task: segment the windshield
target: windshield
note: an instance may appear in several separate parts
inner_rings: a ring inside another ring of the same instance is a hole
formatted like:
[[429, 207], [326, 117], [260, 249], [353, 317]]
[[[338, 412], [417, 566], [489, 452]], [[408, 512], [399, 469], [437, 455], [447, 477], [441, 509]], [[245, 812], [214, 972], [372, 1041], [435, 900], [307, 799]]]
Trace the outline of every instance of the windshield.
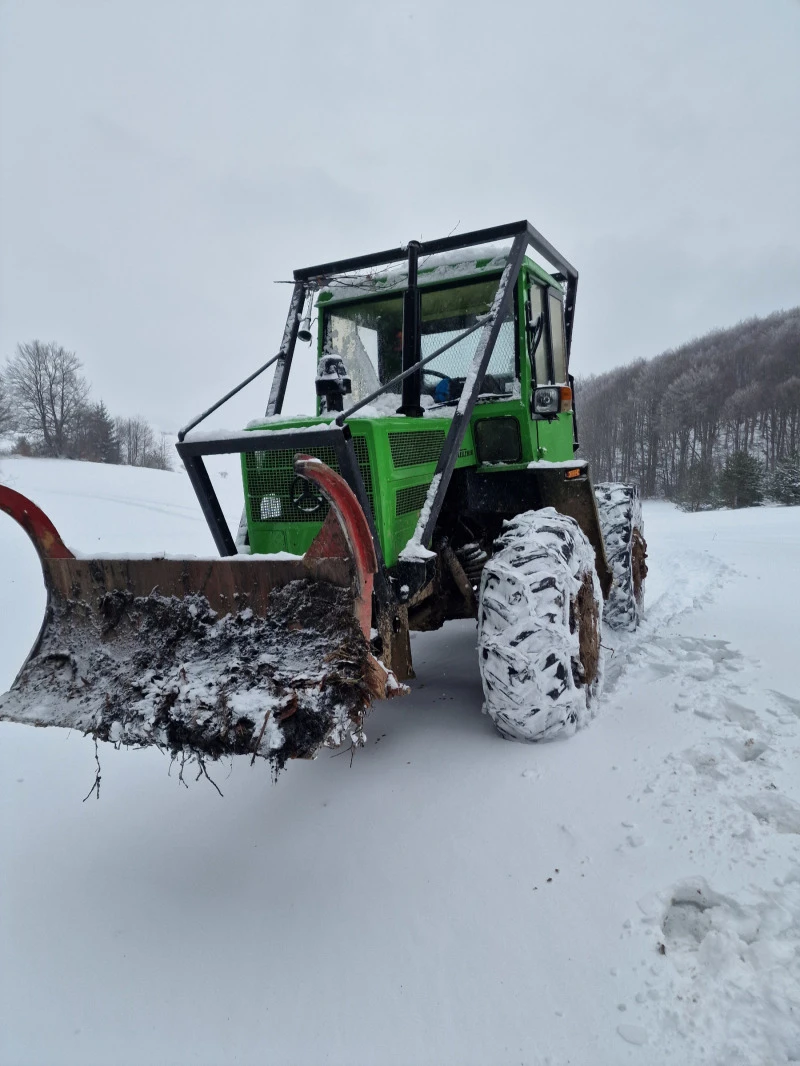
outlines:
[[[324, 355], [338, 355], [344, 363], [352, 384], [352, 402], [358, 402], [402, 371], [402, 292], [384, 297], [339, 305], [325, 310]], [[477, 317], [489, 311], [498, 287], [499, 277], [421, 292], [422, 324], [422, 357], [427, 356], [477, 322]], [[482, 332], [478, 329], [423, 368], [421, 404], [426, 407], [455, 402], [459, 398]], [[513, 311], [503, 321], [481, 390], [481, 395], [509, 396], [513, 393], [516, 376], [516, 353]], [[374, 406], [393, 414], [401, 401], [401, 386], [398, 382], [393, 390], [379, 397]]]

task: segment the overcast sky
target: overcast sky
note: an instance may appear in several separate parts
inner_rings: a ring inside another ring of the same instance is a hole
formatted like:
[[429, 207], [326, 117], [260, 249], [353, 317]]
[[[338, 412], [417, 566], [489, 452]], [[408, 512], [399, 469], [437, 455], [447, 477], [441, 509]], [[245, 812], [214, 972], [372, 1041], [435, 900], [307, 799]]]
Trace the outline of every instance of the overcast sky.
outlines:
[[[25, 339], [57, 340], [80, 356], [95, 392], [115, 414], [142, 413], [165, 429], [174, 429], [278, 350], [290, 289], [273, 281], [290, 277], [293, 267], [527, 217], [580, 271], [572, 369], [582, 375], [653, 355], [713, 328], [800, 303], [800, 3], [796, 0], [611, 0], [382, 3], [252, 0], [0, 0], [0, 363]], [[230, 427], [263, 412], [268, 381], [216, 421]], [[313, 377], [311, 352], [299, 348], [304, 383]]]

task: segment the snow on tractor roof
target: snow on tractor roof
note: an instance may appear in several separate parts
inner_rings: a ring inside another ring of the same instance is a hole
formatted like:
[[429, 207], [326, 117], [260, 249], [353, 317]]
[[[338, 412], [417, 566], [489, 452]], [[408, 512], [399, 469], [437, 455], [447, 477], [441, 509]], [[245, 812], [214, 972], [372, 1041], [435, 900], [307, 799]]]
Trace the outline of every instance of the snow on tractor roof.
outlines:
[[[502, 271], [507, 262], [508, 242], [500, 244], [486, 245], [430, 255], [420, 260], [418, 278], [420, 286], [442, 283], [466, 277]], [[408, 279], [408, 264], [402, 263], [394, 266], [340, 275], [328, 280], [320, 290], [317, 303], [324, 304], [336, 300], [350, 299], [406, 289]]]
[[[460, 279], [502, 272], [507, 262], [509, 247], [507, 243], [475, 246], [427, 256], [421, 259], [418, 272], [418, 282], [421, 287], [438, 285]], [[392, 266], [343, 274], [328, 279], [318, 292], [317, 305], [362, 298], [383, 293], [403, 291], [407, 287], [408, 275], [407, 263]], [[535, 261], [526, 256], [525, 263], [544, 282], [556, 288], [561, 288], [557, 281]]]

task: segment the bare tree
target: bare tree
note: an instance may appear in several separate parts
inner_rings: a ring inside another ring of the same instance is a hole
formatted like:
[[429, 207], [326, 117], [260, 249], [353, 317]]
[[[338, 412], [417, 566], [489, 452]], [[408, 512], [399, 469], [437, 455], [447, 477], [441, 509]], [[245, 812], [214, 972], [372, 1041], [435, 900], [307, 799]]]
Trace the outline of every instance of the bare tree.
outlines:
[[9, 395], [2, 374], [0, 374], [0, 436], [3, 436], [15, 427], [15, 421], [13, 417], [13, 410]]
[[115, 428], [120, 447], [121, 460], [123, 464], [134, 466], [144, 466], [149, 465], [146, 460], [153, 449], [155, 441], [152, 429], [146, 420], [138, 415], [131, 418], [123, 418], [119, 417], [115, 419]]
[[159, 438], [155, 443], [150, 455], [150, 459], [147, 465], [155, 469], [164, 470], [172, 470], [171, 457], [171, 450], [168, 435], [162, 431]]
[[80, 361], [75, 354], [54, 343], [44, 344], [36, 340], [18, 345], [15, 355], [9, 360], [5, 376], [19, 429], [33, 438], [44, 454], [56, 457], [66, 453], [71, 433], [89, 395], [89, 386], [81, 372], [82, 368]]
[[126, 465], [166, 470], [171, 470], [170, 451], [167, 441], [167, 435], [163, 433], [158, 438], [150, 425], [143, 416], [139, 415], [130, 418], [117, 417], [114, 421], [115, 435], [119, 448], [119, 461]]

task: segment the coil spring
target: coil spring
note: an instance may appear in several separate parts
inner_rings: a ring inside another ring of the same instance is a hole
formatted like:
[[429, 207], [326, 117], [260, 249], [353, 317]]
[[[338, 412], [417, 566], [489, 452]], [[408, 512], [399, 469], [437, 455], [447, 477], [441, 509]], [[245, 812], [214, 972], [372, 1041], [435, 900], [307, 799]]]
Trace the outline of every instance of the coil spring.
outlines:
[[471, 542], [459, 548], [455, 552], [473, 588], [480, 586], [481, 575], [489, 556], [477, 542]]

